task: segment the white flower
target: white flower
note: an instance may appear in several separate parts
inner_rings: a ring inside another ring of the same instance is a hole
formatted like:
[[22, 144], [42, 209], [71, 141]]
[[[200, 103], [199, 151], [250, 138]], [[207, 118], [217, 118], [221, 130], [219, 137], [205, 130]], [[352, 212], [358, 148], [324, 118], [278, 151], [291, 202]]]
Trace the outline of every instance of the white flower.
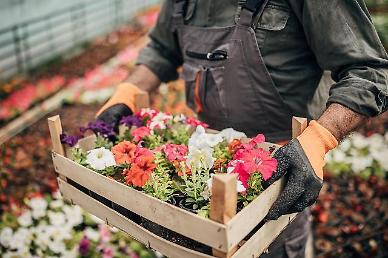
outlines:
[[26, 246], [30, 246], [29, 245], [32, 240], [32, 231], [29, 230], [25, 228], [18, 228], [17, 230], [12, 237], [11, 241], [9, 244], [10, 249], [21, 250], [23, 250]]
[[0, 244], [5, 247], [9, 247], [9, 245], [12, 239], [13, 235], [13, 231], [10, 227], [6, 227], [4, 228], [3, 228], [0, 234]]
[[76, 245], [72, 250], [66, 250], [66, 251], [62, 253], [62, 258], [75, 258], [79, 257], [78, 254], [78, 252], [79, 254], [78, 249]]
[[237, 139], [239, 140], [243, 138], [247, 138], [246, 134], [242, 132], [237, 131], [232, 128], [226, 128], [219, 133], [222, 137], [226, 139], [228, 143], [230, 143], [234, 140]]
[[215, 160], [212, 156], [213, 151], [210, 147], [199, 149], [195, 147], [189, 147], [189, 152], [186, 160], [186, 164], [190, 167], [195, 169], [198, 168], [202, 168], [209, 169], [213, 167], [214, 161]]
[[368, 146], [368, 142], [366, 138], [367, 137], [365, 137], [359, 133], [354, 133], [351, 137], [353, 146], [358, 149], [362, 149]]
[[85, 230], [84, 229], [85, 236], [89, 239], [95, 242], [96, 242], [100, 239], [100, 235], [99, 232], [89, 227]]
[[49, 221], [51, 225], [57, 226], [61, 226], [65, 224], [65, 214], [61, 212], [57, 212], [49, 211], [48, 214]]
[[387, 148], [383, 150], [377, 151], [372, 152], [371, 155], [379, 164], [385, 171], [388, 171], [388, 146]]
[[61, 208], [64, 204], [63, 200], [59, 199], [58, 200], [54, 200], [50, 202], [50, 208], [55, 209]]
[[29, 204], [29, 205], [33, 210], [37, 209], [38, 210], [46, 210], [48, 205], [46, 200], [45, 199], [40, 197], [38, 197], [30, 199]]
[[240, 180], [237, 180], [237, 192], [239, 193], [247, 191], [246, 190], [246, 189], [243, 184]]
[[356, 157], [351, 160], [352, 161], [351, 164], [352, 170], [356, 173], [358, 173], [371, 166], [373, 161], [373, 158], [369, 156], [364, 156], [366, 157]]
[[346, 154], [342, 151], [337, 149], [334, 149], [331, 154], [332, 154], [332, 158], [334, 162], [341, 163], [345, 162], [346, 158]]
[[46, 200], [42, 198], [38, 197], [37, 198], [33, 198], [29, 201], [29, 205], [32, 209], [32, 217], [35, 219], [39, 219], [45, 216], [46, 215], [46, 211], [48, 204]]
[[186, 120], [186, 116], [182, 114], [178, 114], [180, 115], [175, 115], [173, 118], [173, 122], [177, 123], [180, 122], [184, 121]]
[[155, 117], [154, 116], [150, 122], [149, 127], [152, 130], [156, 128], [162, 129], [166, 129], [166, 123], [174, 117], [172, 116], [162, 112], [159, 112]]
[[64, 242], [62, 241], [54, 240], [50, 240], [48, 243], [48, 248], [55, 253], [61, 254], [65, 252], [66, 251], [66, 247]]
[[78, 206], [68, 206], [68, 205], [63, 207], [63, 212], [65, 213], [67, 221], [67, 226], [72, 227], [76, 226], [82, 223], [83, 221], [82, 211], [80, 207]]
[[116, 164], [113, 153], [107, 149], [104, 148], [104, 147], [100, 147], [102, 148], [99, 148], [88, 151], [86, 159], [86, 162], [94, 169], [98, 170], [102, 170], [106, 168], [107, 167], [116, 165]]
[[377, 151], [383, 148], [384, 146], [384, 137], [381, 135], [376, 133], [367, 138], [369, 147], [370, 152], [371, 151]]
[[23, 227], [28, 227], [32, 224], [33, 220], [32, 222], [32, 216], [31, 211], [25, 211], [22, 215], [17, 218], [18, 223]]
[[336, 149], [340, 149], [341, 151], [346, 152], [351, 148], [351, 139], [349, 138], [345, 138]]

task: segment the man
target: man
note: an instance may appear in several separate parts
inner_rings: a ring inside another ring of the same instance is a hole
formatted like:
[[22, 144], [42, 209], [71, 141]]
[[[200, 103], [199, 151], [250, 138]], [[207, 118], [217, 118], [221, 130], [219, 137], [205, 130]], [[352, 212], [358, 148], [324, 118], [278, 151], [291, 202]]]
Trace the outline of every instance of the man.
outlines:
[[277, 172], [266, 184], [270, 184], [286, 174], [287, 183], [283, 192], [267, 215], [267, 219], [275, 219], [284, 214], [301, 212], [295, 220], [275, 241], [263, 257], [303, 257], [308, 229], [308, 207], [314, 203], [322, 186], [324, 157], [327, 152], [336, 147], [340, 140], [371, 117], [386, 111], [388, 107], [387, 55], [378, 38], [363, 0], [250, 0], [246, 1], [230, 0], [166, 0], [163, 6], [157, 24], [150, 35], [151, 41], [139, 56], [138, 65], [126, 84], [119, 85], [115, 94], [98, 113], [98, 118], [116, 125], [121, 116], [132, 113], [134, 92], [140, 89], [150, 92], [156, 89], [161, 82], [167, 82], [177, 78], [177, 68], [183, 66], [182, 75], [186, 82], [186, 97], [188, 105], [198, 113], [199, 118], [215, 129], [231, 127], [244, 132], [249, 136], [264, 132], [269, 142], [285, 142], [291, 139], [291, 119], [292, 115], [317, 119], [309, 114], [309, 107], [324, 70], [330, 70], [335, 83], [331, 88], [326, 110], [318, 119], [310, 122], [308, 128], [296, 139], [290, 141], [277, 151], [275, 155], [279, 163]]

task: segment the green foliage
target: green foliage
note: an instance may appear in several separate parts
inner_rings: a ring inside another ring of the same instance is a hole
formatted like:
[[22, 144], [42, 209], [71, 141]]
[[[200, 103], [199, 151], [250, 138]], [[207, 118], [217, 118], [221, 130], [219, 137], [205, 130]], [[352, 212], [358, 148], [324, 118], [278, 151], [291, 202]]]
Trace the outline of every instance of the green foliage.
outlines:
[[157, 133], [144, 137], [144, 147], [151, 149], [154, 149], [163, 145], [164, 144], [163, 137], [159, 134], [155, 134]]
[[96, 138], [95, 144], [95, 148], [99, 148], [103, 147], [107, 149], [111, 149], [113, 147], [113, 143], [107, 139], [103, 137], [99, 134], [98, 134]]
[[262, 193], [264, 189], [262, 185], [262, 181], [263, 179], [261, 173], [255, 173], [251, 175], [248, 181], [248, 186], [249, 186], [246, 192], [246, 194], [242, 195], [241, 193], [239, 196], [239, 202], [242, 202], [245, 208], [245, 206], [246, 206], [251, 202], [261, 193]]
[[155, 163], [158, 164], [154, 171], [152, 173], [149, 179], [143, 189], [144, 192], [159, 199], [163, 201], [167, 201], [171, 198], [174, 191], [173, 184], [169, 174], [171, 171], [171, 166], [163, 154], [158, 151], [155, 155]]
[[83, 166], [84, 166], [88, 167], [88, 163], [86, 161], [86, 153], [80, 148], [74, 147], [76, 148], [72, 148], [71, 153], [73, 161]]
[[203, 207], [208, 201], [201, 195], [207, 187], [207, 182], [210, 178], [210, 174], [208, 170], [202, 168], [198, 168], [192, 167], [191, 175], [183, 174], [182, 178], [184, 182], [184, 193], [189, 197], [184, 201], [188, 204], [192, 204], [193, 209], [197, 209]]

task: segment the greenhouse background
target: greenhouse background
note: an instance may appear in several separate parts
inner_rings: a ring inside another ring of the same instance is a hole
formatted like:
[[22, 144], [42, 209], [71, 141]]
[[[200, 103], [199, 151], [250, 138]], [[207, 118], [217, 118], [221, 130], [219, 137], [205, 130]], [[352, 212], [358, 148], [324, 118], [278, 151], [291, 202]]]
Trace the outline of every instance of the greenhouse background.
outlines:
[[[153, 258], [162, 256], [116, 229], [105, 225], [105, 222], [75, 206], [64, 202], [58, 191], [57, 179], [51, 157], [51, 141], [46, 117], [60, 114], [65, 133], [78, 134], [79, 129], [95, 119], [95, 115], [101, 106], [112, 94], [116, 85], [126, 80], [132, 72], [139, 52], [148, 42], [147, 32], [155, 25], [162, 0], [0, 0], [0, 257], [114, 257]], [[327, 155], [325, 182], [318, 200], [312, 209], [313, 233], [309, 241], [306, 257], [328, 258], [333, 257], [347, 258], [354, 257], [388, 257], [388, 198], [388, 111], [364, 125]], [[167, 112], [192, 116], [194, 112], [185, 105], [184, 83], [181, 79], [161, 86], [159, 90], [152, 93], [152, 108]], [[377, 31], [384, 46], [388, 50], [388, 0], [367, 0], [366, 2]], [[330, 73], [326, 73], [321, 84], [331, 87]]]

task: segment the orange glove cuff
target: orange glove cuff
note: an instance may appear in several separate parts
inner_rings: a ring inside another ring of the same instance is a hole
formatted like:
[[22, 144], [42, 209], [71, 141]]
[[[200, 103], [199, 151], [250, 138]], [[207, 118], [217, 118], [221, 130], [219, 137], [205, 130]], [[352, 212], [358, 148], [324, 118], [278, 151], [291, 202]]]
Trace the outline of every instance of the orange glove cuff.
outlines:
[[122, 83], [117, 86], [117, 87], [115, 92], [111, 98], [104, 104], [102, 108], [98, 111], [96, 116], [100, 115], [103, 111], [112, 106], [116, 104], [124, 104], [128, 106], [134, 113], [135, 111], [135, 95], [142, 92], [138, 87], [131, 83]]
[[323, 171], [325, 154], [329, 151], [337, 146], [338, 142], [334, 136], [325, 128], [317, 122], [313, 120], [309, 124], [309, 125], [297, 139], [300, 143], [315, 172], [317, 176], [323, 179]]

